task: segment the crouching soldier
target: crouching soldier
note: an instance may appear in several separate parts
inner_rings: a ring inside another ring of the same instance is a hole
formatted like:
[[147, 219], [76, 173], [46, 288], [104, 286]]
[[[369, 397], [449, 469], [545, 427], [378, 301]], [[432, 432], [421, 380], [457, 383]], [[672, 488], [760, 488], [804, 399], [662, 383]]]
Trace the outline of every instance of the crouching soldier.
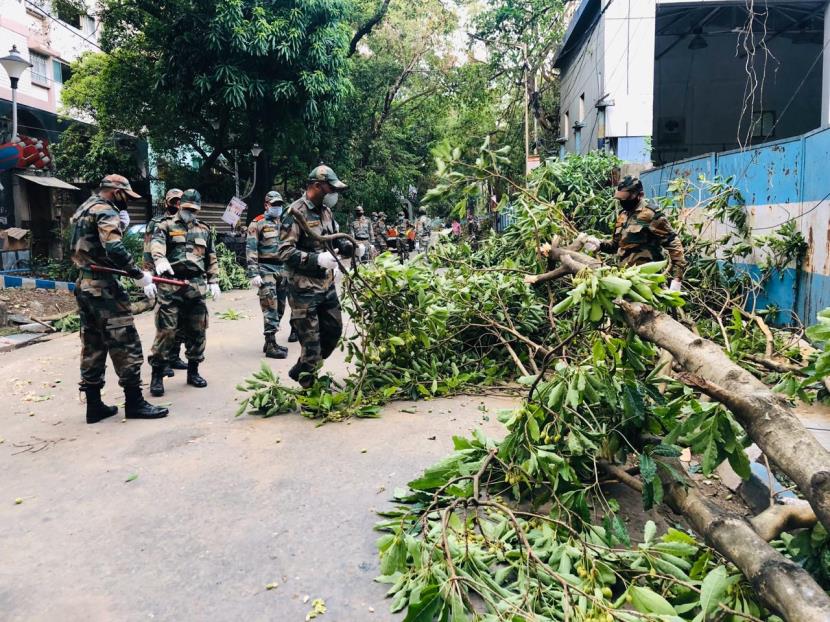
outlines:
[[168, 275], [181, 280], [186, 280], [190, 283], [183, 287], [165, 284], [158, 286], [157, 294], [159, 302], [156, 318], [156, 336], [149, 361], [152, 367], [151, 395], [158, 396], [164, 395], [164, 370], [172, 356], [178, 327], [183, 326], [187, 369], [187, 384], [200, 388], [207, 386], [207, 382], [199, 373], [199, 365], [204, 359], [208, 313], [205, 298], [208, 293], [217, 301], [220, 296], [218, 263], [209, 227], [195, 218], [201, 206], [201, 196], [196, 190], [190, 189], [183, 193], [177, 213], [162, 220], [156, 227], [151, 244], [151, 253], [158, 276]]

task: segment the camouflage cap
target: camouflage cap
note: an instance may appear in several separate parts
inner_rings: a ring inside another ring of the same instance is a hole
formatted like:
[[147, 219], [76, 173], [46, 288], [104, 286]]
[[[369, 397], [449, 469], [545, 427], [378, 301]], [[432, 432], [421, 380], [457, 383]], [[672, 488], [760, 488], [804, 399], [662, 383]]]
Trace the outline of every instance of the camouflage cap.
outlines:
[[348, 185], [342, 182], [331, 168], [325, 165], [319, 165], [312, 170], [309, 175], [308, 181], [327, 181], [336, 191], [342, 191], [347, 189]]
[[644, 191], [642, 183], [638, 178], [630, 176], [626, 176], [618, 183], [616, 191], [614, 195], [614, 199], [630, 199]]
[[269, 204], [269, 205], [284, 204], [284, 201], [281, 195], [278, 191], [273, 190], [268, 192], [265, 196], [265, 202]]
[[122, 190], [131, 197], [137, 199], [142, 197], [133, 191], [127, 178], [117, 174], [109, 174], [103, 178], [99, 186], [99, 189], [113, 189]]
[[186, 209], [199, 210], [201, 207], [201, 195], [196, 189], [187, 189], [182, 195], [180, 205], [180, 209]]
[[181, 199], [183, 192], [181, 189], [176, 188], [172, 188], [167, 191], [165, 198], [165, 203], [170, 203], [174, 199]]

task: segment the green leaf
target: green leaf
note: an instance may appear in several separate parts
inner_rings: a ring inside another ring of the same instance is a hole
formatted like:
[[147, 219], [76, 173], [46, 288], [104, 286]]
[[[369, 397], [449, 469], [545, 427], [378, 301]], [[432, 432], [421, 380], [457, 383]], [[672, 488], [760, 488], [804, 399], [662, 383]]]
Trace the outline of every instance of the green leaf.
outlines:
[[676, 611], [668, 601], [660, 595], [645, 587], [637, 586], [631, 586], [629, 593], [632, 598], [632, 604], [640, 613], [663, 615], [677, 615]]
[[138, 474], [130, 474], [125, 481], [125, 483], [128, 483], [134, 481], [138, 478]]
[[441, 608], [443, 601], [439, 593], [439, 589], [437, 585], [431, 584], [421, 591], [420, 597], [417, 602], [410, 602], [409, 608], [406, 616], [403, 622], [433, 622], [435, 617]]
[[654, 460], [646, 454], [640, 454], [640, 474], [641, 478], [644, 483], [649, 483], [653, 481], [657, 472], [657, 466]]
[[722, 601], [728, 587], [728, 574], [725, 566], [720, 565], [706, 575], [701, 585], [700, 602], [702, 610], [706, 615], [710, 614], [716, 610]]

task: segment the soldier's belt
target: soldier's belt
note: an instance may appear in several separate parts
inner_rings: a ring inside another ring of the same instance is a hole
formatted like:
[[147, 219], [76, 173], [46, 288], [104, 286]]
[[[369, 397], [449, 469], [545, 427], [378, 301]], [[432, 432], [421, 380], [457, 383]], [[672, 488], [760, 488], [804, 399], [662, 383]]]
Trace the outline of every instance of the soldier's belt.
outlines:
[[274, 259], [260, 258], [259, 261], [260, 264], [273, 265], [283, 265], [284, 262], [280, 261], [281, 260]]
[[98, 272], [94, 272], [93, 270], [86, 268], [80, 268], [79, 271], [80, 278], [92, 279], [99, 280], [115, 280], [115, 275], [110, 273]]

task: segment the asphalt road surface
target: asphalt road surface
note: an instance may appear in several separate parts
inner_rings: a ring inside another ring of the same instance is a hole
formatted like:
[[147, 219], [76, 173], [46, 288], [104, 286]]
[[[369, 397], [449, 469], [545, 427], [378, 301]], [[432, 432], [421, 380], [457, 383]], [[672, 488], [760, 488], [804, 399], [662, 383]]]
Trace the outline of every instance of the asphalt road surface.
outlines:
[[[126, 421], [119, 415], [92, 426], [86, 425], [77, 390], [80, 342], [77, 334], [62, 335], [40, 344], [1, 354], [0, 462], [0, 617], [5, 621], [39, 621], [228, 620], [302, 622], [314, 599], [323, 599], [328, 610], [321, 622], [352, 622], [402, 619], [388, 613], [387, 586], [372, 582], [378, 571], [374, 510], [389, 506], [390, 494], [452, 449], [451, 436], [480, 428], [496, 436], [502, 432], [496, 412], [511, 405], [510, 400], [469, 398], [389, 405], [380, 419], [323, 425], [294, 414], [266, 419], [251, 416], [233, 417], [241, 395], [234, 386], [261, 364], [261, 319], [254, 291], [236, 291], [209, 305], [211, 313], [206, 359], [201, 370], [210, 385], [202, 390], [185, 385], [183, 371], [166, 381], [167, 395], [150, 401], [170, 403], [171, 415], [159, 421]], [[146, 357], [154, 334], [152, 313], [136, 317]], [[289, 359], [269, 362], [284, 378], [298, 353], [298, 344], [290, 344]], [[124, 402], [111, 368], [104, 398], [110, 403]], [[344, 375], [343, 354], [337, 351], [326, 368]], [[248, 316], [239, 320], [221, 320], [215, 313], [232, 308]], [[285, 321], [278, 342], [285, 344], [288, 327]], [[149, 367], [144, 363], [143, 379], [149, 382]]]

